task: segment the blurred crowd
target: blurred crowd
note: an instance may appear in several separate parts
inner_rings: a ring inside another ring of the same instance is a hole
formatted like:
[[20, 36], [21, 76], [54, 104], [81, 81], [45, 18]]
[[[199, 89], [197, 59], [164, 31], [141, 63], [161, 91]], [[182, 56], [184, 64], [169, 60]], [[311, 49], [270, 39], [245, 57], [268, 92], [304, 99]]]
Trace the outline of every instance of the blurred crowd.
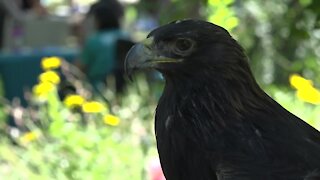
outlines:
[[[96, 1], [89, 6], [86, 11], [79, 13], [79, 8], [76, 0], [67, 0], [69, 14], [61, 18], [62, 17], [51, 13], [49, 9], [43, 5], [41, 0], [0, 0], [0, 49], [4, 52], [8, 52], [18, 54], [25, 51], [36, 53], [47, 50], [65, 49], [69, 48], [76, 49], [77, 53], [74, 63], [79, 69], [83, 71], [94, 88], [98, 89], [106, 85], [106, 77], [112, 74], [115, 78], [115, 84], [117, 92], [122, 92], [125, 82], [123, 76], [124, 71], [122, 66], [126, 53], [133, 44], [132, 37], [132, 33], [122, 28], [125, 11], [124, 5], [116, 0], [102, 0]], [[142, 18], [136, 22], [137, 27], [150, 30], [156, 26], [156, 21], [149, 16], [145, 16], [148, 18]]]

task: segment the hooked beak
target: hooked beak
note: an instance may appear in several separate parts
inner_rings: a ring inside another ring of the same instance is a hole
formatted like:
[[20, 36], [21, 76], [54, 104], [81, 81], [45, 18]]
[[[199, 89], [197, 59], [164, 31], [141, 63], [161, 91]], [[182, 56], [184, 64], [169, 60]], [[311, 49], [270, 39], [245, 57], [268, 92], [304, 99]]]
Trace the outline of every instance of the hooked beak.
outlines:
[[155, 49], [151, 48], [151, 46], [153, 39], [151, 38], [147, 38], [146, 40], [133, 46], [128, 52], [125, 61], [124, 68], [125, 66], [125, 71], [129, 79], [132, 80], [132, 75], [135, 70], [146, 68], [158, 68], [159, 63], [160, 64], [167, 63], [173, 63], [180, 62], [180, 60], [167, 57], [159, 55], [161, 53], [157, 53]]

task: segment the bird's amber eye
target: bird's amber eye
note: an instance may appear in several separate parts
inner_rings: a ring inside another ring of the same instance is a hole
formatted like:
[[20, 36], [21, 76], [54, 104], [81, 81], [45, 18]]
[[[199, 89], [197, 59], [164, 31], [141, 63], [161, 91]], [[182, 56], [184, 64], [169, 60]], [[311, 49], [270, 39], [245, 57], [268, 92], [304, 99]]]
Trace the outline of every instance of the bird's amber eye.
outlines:
[[175, 43], [175, 51], [180, 54], [190, 50], [192, 48], [193, 44], [193, 42], [191, 40], [187, 39], [177, 39]]

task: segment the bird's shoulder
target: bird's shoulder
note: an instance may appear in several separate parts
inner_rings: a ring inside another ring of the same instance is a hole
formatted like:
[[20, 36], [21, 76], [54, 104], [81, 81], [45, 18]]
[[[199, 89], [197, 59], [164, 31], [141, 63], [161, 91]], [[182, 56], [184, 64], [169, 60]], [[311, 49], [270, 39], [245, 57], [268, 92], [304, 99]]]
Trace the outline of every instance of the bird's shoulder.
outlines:
[[[166, 141], [165, 138], [170, 139], [175, 141], [176, 149], [180, 152], [185, 150], [194, 151], [194, 155], [200, 157], [196, 154], [200, 152], [203, 163], [211, 163], [212, 170], [222, 177], [226, 177], [238, 176], [242, 173], [245, 178], [262, 176], [282, 179], [291, 174], [292, 179], [305, 177], [310, 173], [320, 169], [320, 133], [302, 120], [289, 112], [270, 98], [265, 104], [263, 108], [248, 108], [246, 112], [240, 115], [223, 109], [213, 102], [208, 101], [205, 97], [199, 97], [195, 98], [188, 96], [178, 104], [167, 101], [158, 107], [161, 113], [157, 115], [157, 119], [162, 125], [160, 129], [165, 135], [159, 138], [159, 142]], [[194, 146], [198, 148], [189, 148]]]

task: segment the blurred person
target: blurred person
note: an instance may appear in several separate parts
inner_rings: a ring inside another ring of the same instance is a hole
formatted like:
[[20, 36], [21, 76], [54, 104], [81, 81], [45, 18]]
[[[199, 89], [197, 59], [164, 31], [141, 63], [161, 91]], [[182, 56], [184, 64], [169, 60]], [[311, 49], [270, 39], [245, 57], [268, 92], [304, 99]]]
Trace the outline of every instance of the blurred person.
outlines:
[[10, 17], [14, 19], [14, 20], [18, 22], [22, 22], [24, 20], [24, 16], [23, 13], [20, 8], [19, 3], [18, 1], [14, 0], [0, 0], [0, 50], [3, 47], [5, 22], [6, 18]]
[[26, 12], [29, 16], [44, 16], [48, 14], [47, 9], [41, 4], [41, 0], [22, 0], [22, 4], [21, 6], [22, 10]]
[[88, 11], [85, 17], [84, 18], [82, 28], [79, 37], [79, 42], [82, 46], [83, 45], [86, 37], [90, 34], [94, 32], [96, 28], [95, 23], [94, 16], [94, 12], [97, 7], [106, 6], [112, 7], [113, 15], [114, 13], [114, 18], [118, 19], [120, 22], [124, 14], [124, 10], [122, 5], [116, 0], [99, 0], [98, 2], [94, 3], [90, 6]]
[[91, 5], [89, 11], [88, 10], [88, 15], [94, 14], [96, 8], [98, 8], [102, 6], [107, 6], [112, 7], [114, 15], [116, 19], [120, 19], [122, 18], [124, 14], [124, 10], [122, 6], [119, 1], [115, 0], [99, 0], [99, 1]]
[[21, 36], [22, 27], [21, 27], [23, 23], [24, 22], [29, 19], [36, 17], [47, 15], [47, 11], [45, 7], [43, 6], [42, 5], [40, 0], [0, 0], [0, 49], [2, 49], [4, 44], [5, 24], [8, 25], [6, 22], [9, 18], [13, 23], [8, 26], [12, 26], [13, 36]]
[[87, 76], [90, 82], [96, 90], [106, 85], [106, 77], [110, 75], [114, 75], [116, 82], [116, 88], [117, 92], [121, 92], [124, 86], [123, 69], [123, 62], [126, 53], [133, 44], [129, 39], [127, 34], [122, 29], [121, 31], [120, 23], [123, 12], [122, 6], [116, 0], [104, 0], [92, 5], [88, 15], [93, 17], [96, 31], [90, 35], [85, 41], [81, 52], [80, 59], [76, 64]]

